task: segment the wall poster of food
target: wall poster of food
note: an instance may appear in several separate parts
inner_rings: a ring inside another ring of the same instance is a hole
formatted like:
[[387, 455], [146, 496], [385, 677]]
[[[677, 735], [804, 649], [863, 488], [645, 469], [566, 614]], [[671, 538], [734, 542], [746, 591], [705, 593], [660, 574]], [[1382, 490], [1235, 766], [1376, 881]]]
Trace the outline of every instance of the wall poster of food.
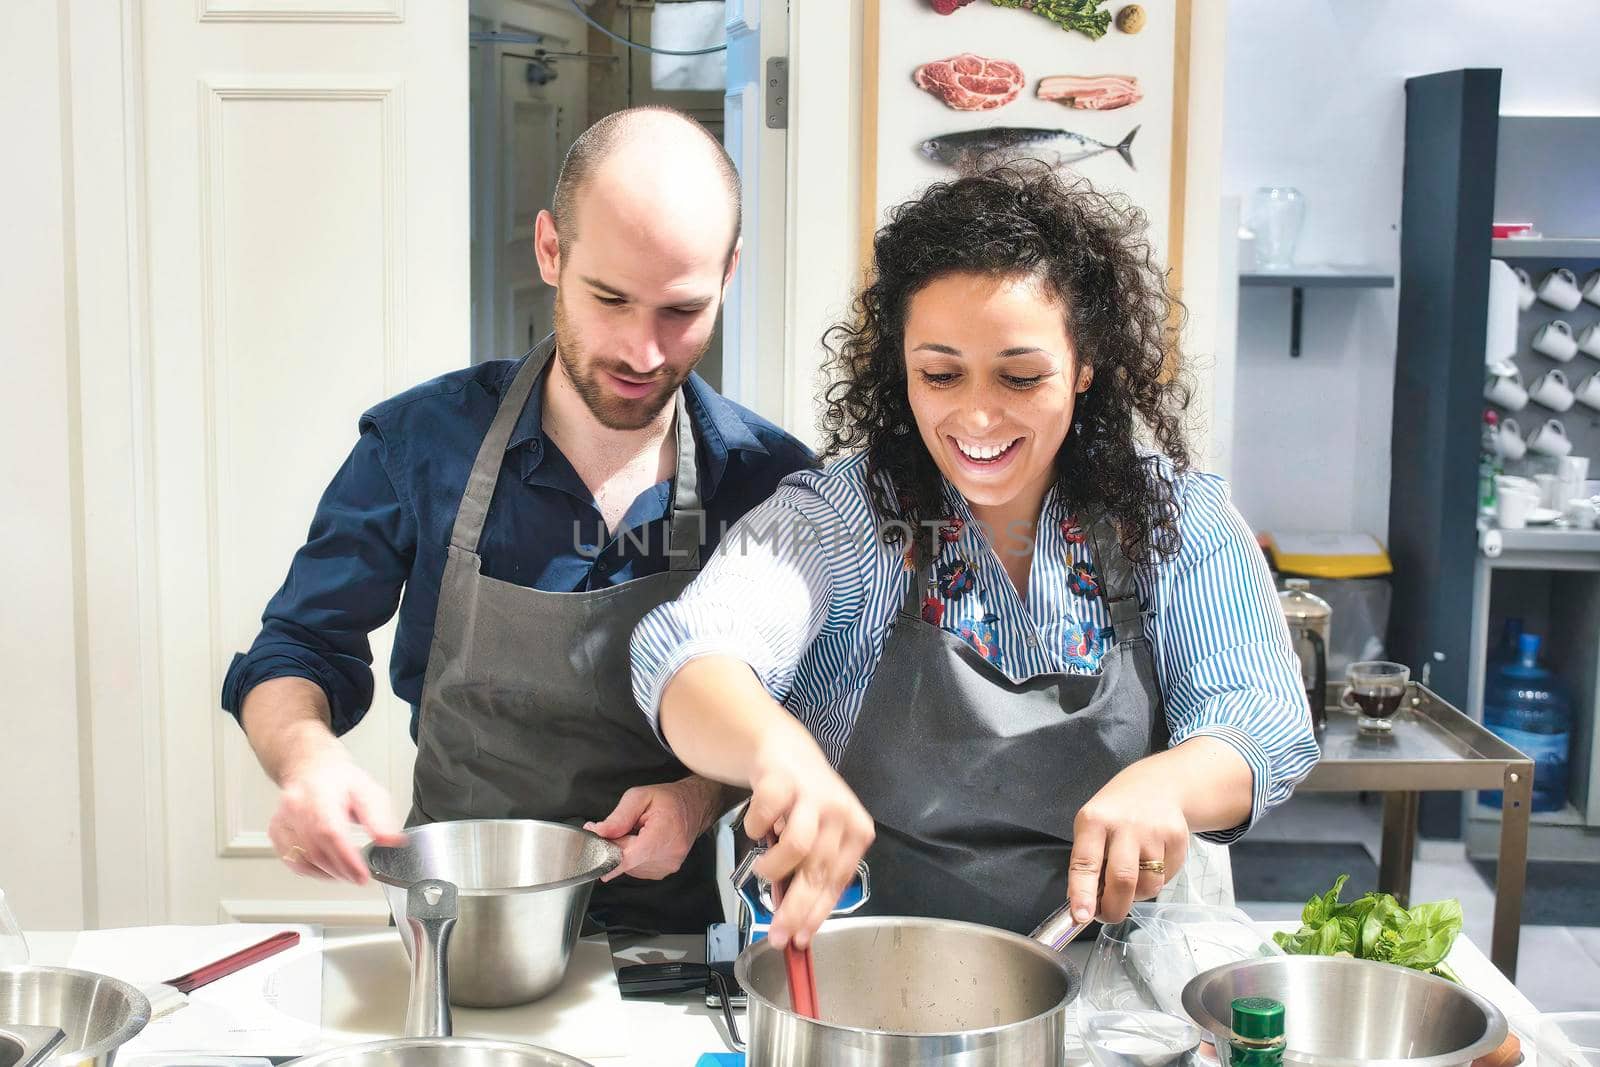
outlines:
[[1081, 175], [1102, 191], [1122, 193], [1147, 214], [1157, 260], [1175, 269], [1181, 261], [1184, 141], [1188, 74], [1187, 45], [1192, 0], [866, 0], [863, 67], [862, 263], [869, 263], [871, 235], [890, 209], [930, 183], [1022, 158], [1038, 159]]

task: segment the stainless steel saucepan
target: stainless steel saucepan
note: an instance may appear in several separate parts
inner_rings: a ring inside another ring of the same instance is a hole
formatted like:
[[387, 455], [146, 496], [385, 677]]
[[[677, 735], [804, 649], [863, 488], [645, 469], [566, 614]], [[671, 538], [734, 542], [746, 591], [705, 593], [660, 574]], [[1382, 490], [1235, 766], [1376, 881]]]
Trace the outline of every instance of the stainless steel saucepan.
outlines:
[[457, 889], [452, 883], [431, 879], [414, 882], [406, 890], [405, 926], [412, 946], [412, 974], [406, 1024], [408, 1037], [368, 1043], [321, 1052], [293, 1061], [291, 1067], [591, 1067], [583, 1061], [551, 1050], [509, 1041], [451, 1036], [452, 1025], [448, 994], [448, 946], [457, 915]]
[[1083, 929], [1061, 908], [1028, 937], [976, 924], [939, 919], [888, 917], [839, 919], [825, 923], [812, 942], [821, 1020], [805, 1018], [790, 1009], [783, 955], [763, 939], [744, 950], [734, 965], [737, 978], [748, 994], [750, 1035], [747, 1054], [750, 1067], [823, 1063], [840, 1067], [935, 1064], [941, 1067], [987, 1067], [991, 1065], [1065, 1065], [1066, 1012], [1080, 989], [1081, 975], [1060, 951]]

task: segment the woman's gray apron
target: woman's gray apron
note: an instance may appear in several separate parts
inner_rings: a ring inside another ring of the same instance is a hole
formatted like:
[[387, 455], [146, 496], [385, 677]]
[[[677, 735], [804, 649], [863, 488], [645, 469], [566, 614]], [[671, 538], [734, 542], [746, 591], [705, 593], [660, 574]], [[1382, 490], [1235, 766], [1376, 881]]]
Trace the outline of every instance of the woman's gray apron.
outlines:
[[[676, 596], [696, 574], [703, 531], [694, 440], [682, 391], [676, 399], [677, 470], [669, 522], [670, 570], [592, 592], [546, 592], [483, 576], [478, 546], [510, 436], [555, 345], [549, 337], [528, 356], [505, 395], [477, 456], [455, 521], [442, 580], [420, 711], [413, 805], [408, 824], [475, 818], [531, 818], [575, 824], [605, 818], [628, 787], [679, 780], [690, 773], [662, 747], [632, 697], [629, 643], [634, 628], [648, 611]], [[675, 875], [655, 882], [624, 877], [595, 887], [590, 914], [608, 925], [664, 932], [700, 932], [722, 915], [714, 880], [714, 846], [703, 834]]]
[[918, 575], [914, 575], [845, 750], [839, 770], [876, 822], [877, 838], [867, 857], [873, 887], [867, 913], [955, 918], [1027, 933], [1064, 902], [1075, 818], [1080, 808], [1122, 768], [1167, 745], [1167, 727], [1133, 575], [1108, 520], [1089, 526], [1095, 568], [1116, 636], [1099, 676], [1052, 673], [1013, 683], [958, 636], [920, 618]]

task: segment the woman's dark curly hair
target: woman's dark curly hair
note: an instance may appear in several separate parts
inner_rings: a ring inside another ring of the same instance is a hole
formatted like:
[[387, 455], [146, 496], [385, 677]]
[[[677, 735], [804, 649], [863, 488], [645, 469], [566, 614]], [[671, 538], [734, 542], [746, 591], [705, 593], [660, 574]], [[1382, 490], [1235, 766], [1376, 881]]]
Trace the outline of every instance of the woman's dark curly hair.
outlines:
[[[874, 275], [852, 304], [852, 321], [834, 325], [824, 334], [825, 370], [836, 379], [825, 392], [824, 458], [867, 449], [875, 504], [882, 516], [912, 523], [942, 517], [942, 478], [918, 433], [909, 401], [903, 330], [912, 296], [933, 280], [957, 272], [999, 277], [1034, 276], [1060, 301], [1077, 357], [1093, 367], [1092, 385], [1076, 399], [1073, 426], [1056, 457], [1056, 496], [1073, 516], [1107, 515], [1116, 524], [1125, 555], [1137, 564], [1175, 556], [1180, 544], [1173, 485], [1155, 457], [1141, 452], [1136, 440], [1141, 427], [1178, 474], [1190, 466], [1181, 421], [1191, 392], [1176, 370], [1175, 340], [1182, 313], [1151, 253], [1142, 212], [1042, 166], [1024, 163], [930, 186], [920, 197], [897, 207], [874, 239]], [[880, 476], [887, 475], [898, 497], [891, 502]]]

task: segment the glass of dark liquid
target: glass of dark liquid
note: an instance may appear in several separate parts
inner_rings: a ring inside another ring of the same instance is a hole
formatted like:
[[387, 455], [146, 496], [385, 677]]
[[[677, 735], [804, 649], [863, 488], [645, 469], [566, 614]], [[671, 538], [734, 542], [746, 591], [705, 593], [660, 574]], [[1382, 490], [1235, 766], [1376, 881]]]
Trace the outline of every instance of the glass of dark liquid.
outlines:
[[1385, 735], [1391, 732], [1394, 718], [1405, 700], [1409, 678], [1409, 668], [1402, 664], [1384, 661], [1361, 661], [1350, 664], [1347, 670], [1347, 685], [1341, 697], [1342, 706], [1357, 711], [1357, 726], [1361, 733], [1372, 735]]

